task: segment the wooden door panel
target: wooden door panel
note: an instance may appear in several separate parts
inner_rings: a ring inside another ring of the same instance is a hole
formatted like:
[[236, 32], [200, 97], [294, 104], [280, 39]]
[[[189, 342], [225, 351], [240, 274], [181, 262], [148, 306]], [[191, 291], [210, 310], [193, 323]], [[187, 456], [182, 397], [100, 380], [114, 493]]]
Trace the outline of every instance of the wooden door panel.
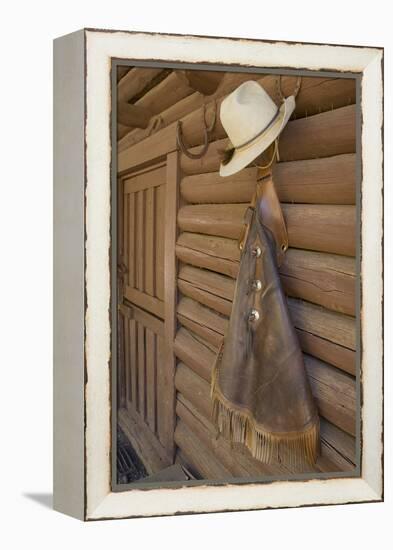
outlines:
[[164, 336], [164, 322], [159, 320], [147, 313], [134, 307], [123, 306], [125, 330], [125, 338], [124, 365], [127, 408], [131, 408], [149, 427], [164, 444], [165, 440], [164, 434], [165, 428], [164, 416], [168, 416], [167, 410], [165, 364], [163, 358]]
[[140, 190], [135, 193], [135, 207], [134, 218], [130, 212], [129, 225], [130, 223], [130, 232], [132, 231], [135, 241], [135, 256], [133, 266], [131, 262], [129, 267], [135, 271], [135, 288], [142, 292], [144, 291], [144, 242], [145, 210], [145, 200], [144, 191]]
[[124, 181], [124, 219], [127, 226], [124, 256], [124, 262], [128, 267], [124, 295], [130, 301], [164, 319], [164, 259], [165, 255], [164, 242], [164, 234], [165, 230], [164, 217], [166, 181], [165, 182], [166, 166], [160, 166], [144, 173], [133, 176]]
[[159, 186], [166, 183], [166, 167], [165, 163], [161, 163], [152, 168], [149, 168], [142, 172], [140, 172], [129, 177], [124, 179], [124, 183], [125, 193], [129, 193], [147, 189], [153, 187]]
[[155, 210], [156, 214], [155, 237], [155, 293], [158, 299], [164, 300], [164, 265], [165, 233], [165, 185], [160, 185], [155, 190]]
[[118, 362], [117, 391], [118, 403], [120, 408], [125, 407], [127, 402], [127, 385], [125, 363], [125, 327], [126, 319], [123, 314], [119, 310], [118, 319], [118, 328], [117, 351]]
[[155, 187], [150, 187], [144, 191], [145, 195], [145, 214], [146, 218], [145, 231], [144, 258], [145, 271], [144, 274], [144, 289], [145, 293], [151, 296], [155, 296], [155, 256], [154, 258], [155, 250], [155, 226], [156, 224], [154, 202], [155, 196]]
[[156, 334], [150, 329], [146, 327], [145, 332], [145, 344], [146, 348], [145, 367], [145, 380], [146, 402], [146, 421], [153, 433], [156, 433], [156, 428], [157, 424], [156, 420], [157, 410], [156, 403], [157, 405], [157, 368], [156, 345]]
[[119, 263], [120, 278], [123, 283], [119, 295], [120, 314], [124, 317], [119, 327], [123, 332], [123, 353], [118, 355], [120, 360], [119, 375], [124, 380], [125, 390], [119, 393], [122, 398], [118, 419], [121, 425], [140, 454], [148, 470], [173, 463], [174, 457], [175, 398], [174, 377], [176, 362], [173, 347], [176, 324], [176, 259], [175, 251], [178, 192], [178, 151], [172, 151], [162, 160], [131, 174], [125, 175], [119, 179], [120, 198], [118, 203], [121, 210], [122, 226], [119, 230], [118, 254], [121, 259]]

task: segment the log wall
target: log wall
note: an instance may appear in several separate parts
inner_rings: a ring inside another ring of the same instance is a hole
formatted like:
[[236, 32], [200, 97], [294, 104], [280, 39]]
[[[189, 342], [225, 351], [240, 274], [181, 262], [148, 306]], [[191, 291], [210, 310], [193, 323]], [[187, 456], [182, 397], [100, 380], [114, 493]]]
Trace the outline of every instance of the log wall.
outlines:
[[[355, 185], [355, 84], [352, 79], [303, 78], [295, 113], [283, 133], [279, 144], [280, 160], [274, 170], [274, 178], [288, 228], [289, 246], [280, 274], [288, 299], [289, 310], [304, 353], [306, 368], [321, 417], [322, 452], [314, 471], [322, 472], [351, 471], [355, 464], [356, 405], [355, 350], [355, 256], [356, 252]], [[210, 419], [211, 409], [209, 391], [212, 366], [217, 349], [228, 323], [239, 262], [237, 243], [245, 210], [254, 191], [256, 174], [255, 168], [248, 168], [229, 178], [219, 177], [219, 152], [228, 143], [218, 117], [207, 155], [199, 160], [191, 160], [182, 154], [180, 159], [181, 175], [176, 252], [178, 263], [177, 276], [178, 292], [177, 313], [178, 329], [173, 347], [178, 361], [175, 380], [177, 421], [175, 435], [177, 459], [199, 477], [214, 478], [285, 474], [291, 473], [280, 464], [264, 465], [254, 459], [244, 447], [236, 445], [231, 449], [226, 441], [217, 436]], [[250, 77], [259, 81], [276, 102], [275, 89], [276, 77], [226, 73], [213, 96], [205, 97], [198, 92], [186, 93], [186, 85], [178, 86], [181, 98], [161, 111], [159, 125], [150, 138], [146, 128], [133, 129], [119, 141], [119, 163], [152, 138], [158, 143], [172, 133], [178, 118], [182, 120], [185, 139], [196, 153], [202, 143], [202, 105], [208, 103], [207, 116], [213, 112], [215, 100], [218, 109], [226, 95]], [[293, 77], [283, 77], [283, 92], [288, 94], [296, 81]]]

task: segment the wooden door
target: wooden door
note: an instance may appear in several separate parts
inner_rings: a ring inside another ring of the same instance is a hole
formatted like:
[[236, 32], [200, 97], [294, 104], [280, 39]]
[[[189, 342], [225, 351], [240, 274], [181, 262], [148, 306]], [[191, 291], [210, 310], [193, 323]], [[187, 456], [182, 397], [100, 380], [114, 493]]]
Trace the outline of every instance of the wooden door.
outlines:
[[166, 170], [166, 169], [166, 162], [136, 175], [132, 175], [124, 180], [124, 262], [127, 266], [127, 272], [125, 278], [124, 296], [128, 301], [162, 319], [165, 317], [164, 287], [165, 229]]
[[123, 284], [119, 296], [121, 321], [118, 326], [123, 331], [120, 361], [122, 374], [121, 407], [119, 414], [120, 423], [144, 462], [149, 472], [153, 473], [173, 463], [174, 452], [175, 396], [174, 384], [175, 362], [173, 347], [176, 325], [176, 265], [175, 252], [178, 185], [177, 152], [168, 154], [161, 162], [152, 162], [141, 170], [133, 170], [122, 177], [119, 182], [121, 193], [119, 205], [122, 220], [119, 253]]

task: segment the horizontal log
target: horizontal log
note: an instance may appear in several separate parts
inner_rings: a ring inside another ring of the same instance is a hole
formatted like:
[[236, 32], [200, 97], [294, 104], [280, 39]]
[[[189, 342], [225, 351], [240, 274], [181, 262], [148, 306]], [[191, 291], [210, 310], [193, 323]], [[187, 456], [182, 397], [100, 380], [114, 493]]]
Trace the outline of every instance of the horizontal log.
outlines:
[[188, 297], [184, 297], [180, 299], [177, 308], [177, 317], [180, 323], [205, 339], [210, 343], [218, 347], [223, 340], [223, 336], [227, 326], [228, 320], [222, 316], [216, 313], [212, 310], [202, 305], [198, 302]]
[[176, 413], [179, 420], [185, 423], [197, 441], [199, 441], [211, 451], [219, 462], [221, 464], [230, 471], [231, 475], [235, 477], [248, 477], [249, 473], [236, 459], [234, 450], [226, 449], [225, 441], [216, 439], [214, 446], [211, 441], [215, 438], [214, 432], [210, 433], [207, 422], [201, 421], [202, 417], [197, 411], [182, 395], [178, 393], [176, 405]]
[[[141, 129], [137, 128], [130, 131], [127, 135], [123, 135], [118, 142], [118, 153], [122, 152], [132, 147], [169, 126], [169, 124], [183, 117], [194, 109], [203, 105], [203, 96], [197, 92], [188, 95], [161, 113], [154, 115], [152, 122], [147, 129]], [[172, 133], [176, 132], [173, 125]]]
[[209, 308], [202, 305], [191, 298], [183, 297], [179, 301], [177, 307], [177, 311], [179, 315], [186, 317], [201, 325], [205, 325], [222, 337], [226, 330], [228, 321], [227, 317], [220, 315]]
[[[356, 103], [356, 80], [351, 78], [303, 77], [302, 80], [300, 90], [296, 98], [296, 104], [295, 113], [297, 119], [326, 111]], [[283, 94], [286, 97], [292, 93], [295, 87], [297, 77], [293, 76], [283, 76], [281, 79], [281, 86]], [[272, 95], [274, 93], [272, 84], [265, 81], [264, 86], [267, 92]]]
[[176, 390], [192, 403], [203, 416], [207, 420], [211, 421], [212, 417], [212, 402], [210, 398], [210, 383], [199, 376], [194, 370], [184, 363], [179, 363], [176, 368], [175, 381]]
[[[282, 204], [282, 208], [286, 222], [288, 232], [289, 244], [292, 247], [351, 256], [355, 256], [356, 248], [356, 210], [354, 206], [342, 205], [318, 205]], [[178, 225], [181, 230], [186, 231], [238, 239], [243, 225], [245, 211], [249, 204], [218, 204], [188, 205], [181, 207], [178, 212]]]
[[[187, 116], [201, 108], [207, 100], [200, 92], [196, 92], [187, 96], [176, 103], [170, 106], [159, 114], [159, 124], [157, 124], [157, 131], [167, 127], [172, 123]], [[224, 76], [217, 90], [209, 99], [210, 100], [225, 96], [233, 90], [243, 82], [250, 79], [258, 79], [259, 75], [248, 75], [244, 73], [231, 73], [227, 72]], [[149, 136], [151, 129], [149, 131], [136, 129], [128, 134], [125, 138], [120, 141], [118, 145], [118, 150], [121, 151], [143, 140]]]
[[217, 261], [217, 259], [208, 254], [204, 253], [185, 247], [176, 244], [176, 255], [179, 260], [198, 267], [210, 269], [216, 272], [228, 275], [231, 277], [236, 278], [238, 270], [238, 262], [233, 262], [229, 260], [222, 259]]
[[292, 298], [288, 298], [288, 305], [292, 321], [295, 327], [311, 334], [332, 342], [351, 350], [356, 350], [356, 328], [355, 319], [351, 317], [337, 312], [333, 312], [313, 304]]
[[187, 80], [190, 87], [195, 91], [199, 92], [204, 95], [212, 95], [217, 89], [219, 85], [225, 74], [223, 71], [214, 71], [192, 70], [187, 70], [183, 71], [175, 71], [178, 72], [182, 72]]
[[178, 288], [181, 293], [185, 296], [192, 298], [198, 302], [224, 315], [229, 316], [231, 312], [232, 304], [231, 302], [227, 300], [216, 295], [202, 289], [196, 284], [188, 282], [179, 278], [178, 281]]
[[[317, 77], [311, 76], [302, 78], [300, 89], [296, 97], [295, 118], [300, 118], [327, 111], [352, 104], [356, 103], [356, 81], [354, 78], [350, 79], [321, 77]], [[281, 104], [281, 99], [278, 93], [278, 77], [275, 75], [268, 75], [261, 78], [259, 81], [269, 95], [278, 106]], [[281, 76], [281, 88], [284, 96], [287, 97], [293, 93], [297, 84], [297, 76]]]
[[279, 464], [271, 465], [264, 464], [253, 458], [245, 446], [240, 444], [234, 444], [232, 445], [220, 435], [218, 437], [215, 429], [211, 423], [201, 415], [195, 407], [182, 394], [178, 394], [177, 398], [176, 411], [177, 415], [188, 427], [198, 440], [202, 442], [214, 455], [231, 473], [235, 477], [245, 478], [250, 477], [276, 475], [279, 473], [288, 473], [288, 470]]
[[187, 205], [180, 208], [178, 212], [178, 225], [181, 230], [217, 236], [228, 237], [234, 239], [238, 239], [243, 225], [244, 215], [248, 204], [206, 204], [204, 205]]
[[118, 119], [120, 123], [129, 127], [145, 128], [148, 126], [151, 115], [150, 111], [142, 106], [129, 104], [130, 103], [120, 102], [117, 107]]
[[196, 233], [183, 232], [179, 236], [177, 243], [179, 246], [183, 246], [199, 252], [203, 252], [215, 258], [219, 258], [221, 260], [230, 260], [234, 262], [239, 262], [240, 254], [238, 243], [234, 240], [215, 236], [203, 235]]
[[356, 207], [347, 205], [298, 205], [283, 204], [282, 207], [287, 226], [290, 246], [293, 247], [345, 255], [350, 256], [355, 256], [356, 252]]
[[315, 158], [308, 160], [300, 160], [277, 163], [274, 168], [273, 176], [278, 196], [281, 202], [297, 203], [352, 205], [356, 204], [356, 155], [351, 153], [322, 158]]
[[[354, 437], [338, 428], [323, 418], [320, 418], [320, 432], [322, 452], [320, 463], [324, 462], [328, 460], [339, 467], [339, 471], [352, 471], [356, 465], [356, 440]], [[322, 468], [321, 471], [329, 471]]]
[[213, 352], [214, 358], [216, 358], [218, 349], [218, 344], [216, 343], [212, 343], [212, 339], [208, 340], [202, 335], [196, 333], [192, 328], [188, 328], [184, 326], [185, 330], [188, 330], [194, 339], [198, 342], [203, 346], [207, 348], [211, 351]]
[[132, 68], [128, 66], [118, 66], [117, 69], [117, 82], [119, 82]]
[[229, 260], [222, 259], [218, 261], [215, 258], [208, 254], [184, 247], [176, 245], [176, 255], [179, 260], [194, 266], [210, 269], [216, 272], [236, 278], [238, 271], [238, 262], [233, 262]]
[[[348, 471], [352, 469], [355, 461], [355, 439], [350, 435], [335, 426], [325, 419], [321, 417], [321, 456], [317, 461], [316, 469], [320, 471]], [[210, 386], [207, 382], [203, 380], [184, 364], [179, 364], [176, 374], [175, 382], [178, 392], [187, 399], [203, 418], [204, 425], [211, 426], [211, 409]], [[319, 387], [317, 391], [321, 392]]]
[[356, 105], [350, 105], [304, 118], [291, 121], [280, 135], [279, 149], [281, 161], [291, 161], [303, 159], [308, 159], [356, 152]]
[[151, 165], [152, 159], [164, 158], [169, 153], [177, 149], [176, 131], [163, 133], [159, 132], [152, 135], [148, 140], [138, 143], [134, 146], [120, 151], [118, 149], [118, 161], [117, 163], [118, 175], [121, 175], [125, 172], [137, 168], [141, 168]]
[[136, 105], [144, 108], [154, 114], [158, 114], [185, 97], [188, 96], [194, 92], [187, 79], [183, 73], [177, 71], [173, 71], [165, 78], [141, 97], [135, 104]]
[[292, 248], [287, 251], [280, 269], [280, 274], [284, 289], [289, 296], [296, 297], [324, 306], [328, 309], [355, 316], [355, 297], [356, 267], [354, 258], [337, 255], [302, 250]]
[[[274, 182], [280, 202], [322, 204], [355, 204], [355, 154], [345, 154], [327, 158], [277, 163], [274, 169]], [[256, 166], [242, 170], [236, 174], [224, 178], [220, 176], [218, 171], [189, 175], [183, 177], [180, 188], [182, 197], [189, 203], [244, 203], [250, 201], [255, 191], [257, 174]]]
[[206, 270], [187, 265], [180, 265], [178, 274], [179, 280], [186, 282], [193, 285], [199, 289], [230, 302], [230, 307], [233, 298], [234, 286], [235, 284], [232, 278], [231, 278]]
[[194, 266], [205, 268], [227, 275], [233, 278], [237, 276], [239, 265], [238, 259], [239, 255], [238, 245], [235, 241], [218, 237], [213, 238], [203, 235], [199, 235], [185, 232], [180, 235], [176, 245], [176, 254], [178, 259]]
[[305, 361], [306, 369], [314, 397], [316, 400], [320, 415], [327, 419], [333, 424], [353, 436], [356, 436], [356, 388], [354, 378], [310, 356], [305, 356]]
[[217, 348], [220, 344], [223, 338], [219, 334], [207, 327], [189, 318], [178, 313], [177, 316], [180, 326], [181, 326], [191, 331], [195, 337], [199, 336], [205, 340], [207, 347], [213, 350]]
[[182, 232], [179, 236], [177, 243], [180, 246], [186, 247], [209, 255], [220, 260], [224, 259], [233, 261], [234, 262], [239, 262], [240, 254], [238, 244], [235, 240], [231, 239], [188, 232]]
[[210, 349], [195, 338], [190, 331], [183, 328], [180, 328], [177, 333], [174, 343], [174, 352], [177, 357], [191, 368], [202, 378], [207, 381], [210, 381], [212, 368], [216, 357], [216, 354]]
[[133, 99], [138, 94], [144, 90], [151, 81], [158, 75], [163, 72], [163, 68], [153, 68], [133, 67], [119, 82], [117, 88], [117, 100], [120, 102], [127, 102]]
[[211, 172], [186, 176], [182, 178], [180, 189], [181, 195], [184, 200], [190, 203], [239, 203], [250, 202], [256, 187], [257, 167], [252, 168], [247, 168], [229, 177], [221, 177], [218, 172]]
[[303, 352], [313, 356], [342, 370], [352, 375], [356, 375], [356, 352], [345, 347], [300, 329], [296, 329], [296, 330]]
[[121, 139], [124, 136], [129, 132], [130, 132], [130, 127], [127, 126], [119, 123], [117, 125], [117, 139]]
[[203, 479], [215, 479], [220, 480], [234, 477], [229, 470], [223, 466], [210, 450], [198, 439], [182, 420], [178, 420], [177, 423], [174, 436], [176, 444], [181, 450], [187, 461], [187, 463], [191, 463], [192, 470], [196, 470], [201, 475]]

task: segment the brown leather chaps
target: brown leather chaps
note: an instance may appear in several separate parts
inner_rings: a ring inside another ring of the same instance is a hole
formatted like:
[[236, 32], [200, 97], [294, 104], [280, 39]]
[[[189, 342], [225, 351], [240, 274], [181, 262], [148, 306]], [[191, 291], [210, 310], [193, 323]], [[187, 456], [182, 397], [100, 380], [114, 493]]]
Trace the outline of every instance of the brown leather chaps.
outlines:
[[255, 458], [265, 463], [279, 462], [285, 464], [293, 470], [298, 470], [315, 463], [319, 448], [319, 418], [305, 371], [303, 356], [288, 310], [277, 267], [286, 249], [286, 231], [279, 202], [270, 175], [260, 181], [254, 203], [249, 209], [231, 315], [228, 329], [214, 369], [212, 383], [213, 417], [218, 430], [232, 442], [244, 443]]

